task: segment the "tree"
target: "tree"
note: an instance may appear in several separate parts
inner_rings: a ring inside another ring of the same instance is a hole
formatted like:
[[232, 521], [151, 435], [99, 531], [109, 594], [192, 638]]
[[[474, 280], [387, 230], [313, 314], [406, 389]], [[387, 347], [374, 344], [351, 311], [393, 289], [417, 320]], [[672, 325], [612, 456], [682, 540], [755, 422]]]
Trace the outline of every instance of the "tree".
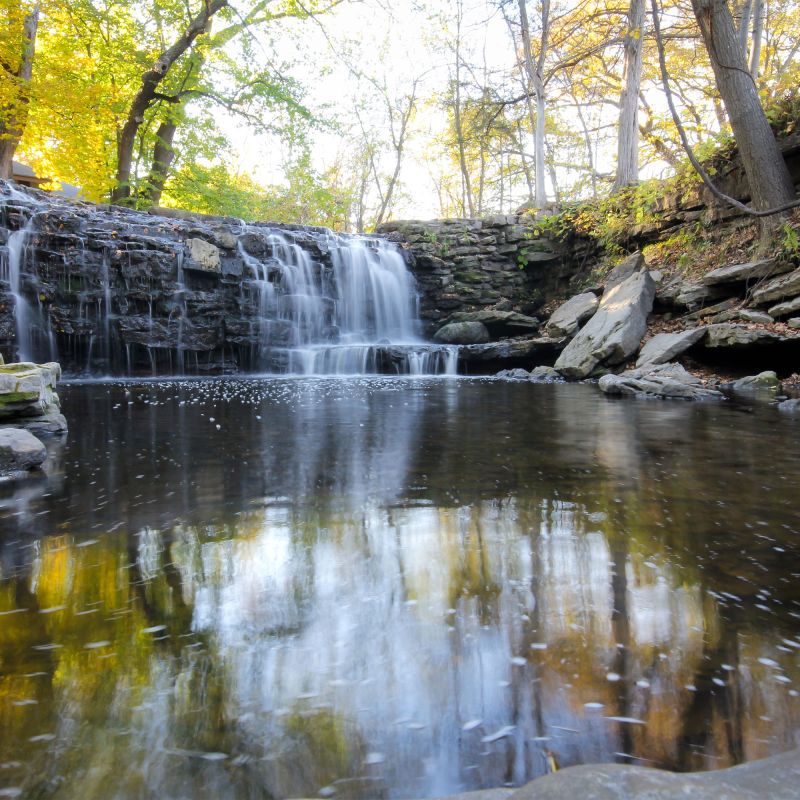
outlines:
[[3, 46], [0, 50], [0, 126], [0, 179], [11, 178], [13, 157], [26, 126], [30, 99], [30, 88], [40, 10], [40, 5], [37, 1], [31, 8], [25, 9], [20, 3], [3, 0], [7, 17], [7, 30], [3, 38]]
[[755, 209], [762, 211], [783, 206], [795, 199], [794, 185], [761, 104], [756, 86], [748, 70], [730, 10], [725, 0], [692, 0], [692, 7], [710, 58], [718, 89], [724, 103], [747, 176]]
[[614, 188], [621, 188], [638, 182], [639, 164], [638, 110], [642, 71], [642, 57], [645, 14], [645, 0], [631, 0], [628, 14], [627, 29], [624, 39], [623, 87], [620, 98], [617, 156], [617, 169]]

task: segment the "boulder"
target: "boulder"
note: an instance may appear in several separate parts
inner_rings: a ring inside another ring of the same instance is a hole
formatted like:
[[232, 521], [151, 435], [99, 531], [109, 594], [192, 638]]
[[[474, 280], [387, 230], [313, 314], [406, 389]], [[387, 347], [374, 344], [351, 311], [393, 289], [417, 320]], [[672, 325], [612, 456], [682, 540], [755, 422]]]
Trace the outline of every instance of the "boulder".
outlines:
[[619, 764], [595, 764], [570, 767], [537, 779], [515, 790], [508, 796], [508, 800], [689, 800], [796, 800], [800, 783], [800, 750], [795, 749], [772, 757], [716, 771], [696, 773], [673, 773], [657, 769]]
[[605, 291], [596, 313], [569, 343], [556, 361], [555, 368], [564, 376], [570, 378], [585, 378], [601, 364], [618, 364], [630, 357], [638, 348], [647, 328], [647, 317], [652, 309], [655, 292], [655, 284], [647, 271], [639, 271]]
[[562, 382], [563, 380], [562, 376], [555, 368], [547, 366], [538, 366], [531, 371], [530, 376], [530, 380], [538, 382]]
[[800, 317], [796, 317], [788, 320], [786, 324], [788, 328], [795, 329], [800, 329]]
[[619, 375], [605, 375], [600, 378], [599, 387], [605, 394], [684, 399], [718, 399], [723, 396], [717, 391], [705, 387], [700, 379], [690, 374], [680, 364], [661, 364], [647, 366], [625, 372]]
[[474, 321], [466, 321], [464, 322], [453, 322], [445, 325], [438, 330], [433, 337], [435, 342], [442, 344], [459, 344], [464, 345], [479, 344], [488, 342], [490, 338], [488, 330], [482, 322]]
[[513, 369], [506, 369], [498, 372], [495, 377], [507, 380], [513, 380], [517, 381], [522, 380], [530, 380], [530, 374], [527, 370], [520, 368], [515, 368]]
[[800, 295], [791, 299], [775, 305], [769, 308], [768, 312], [772, 317], [777, 318], [789, 316], [795, 312], [800, 310]]
[[494, 362], [514, 361], [519, 359], [547, 361], [555, 357], [556, 353], [563, 347], [563, 340], [559, 340], [542, 337], [520, 337], [497, 342], [470, 345], [459, 347], [459, 364], [482, 364]]
[[734, 391], [745, 391], [749, 392], [764, 391], [777, 392], [781, 385], [779, 379], [774, 371], [765, 371], [756, 375], [744, 377], [735, 381], [730, 384], [730, 388]]
[[768, 313], [761, 311], [750, 309], [743, 309], [737, 313], [736, 317], [746, 322], [758, 324], [769, 324], [775, 321]]
[[763, 305], [787, 298], [795, 297], [800, 294], [800, 267], [791, 272], [784, 274], [772, 279], [762, 286], [754, 291], [752, 297], [752, 302], [757, 305]]
[[38, 468], [44, 461], [47, 454], [46, 449], [40, 440], [27, 431], [16, 427], [0, 428], [0, 474], [5, 474], [26, 471]]
[[723, 288], [718, 286], [709, 286], [698, 283], [683, 283], [674, 300], [674, 304], [680, 307], [684, 307], [690, 309], [694, 309], [710, 301], [713, 302], [731, 293]]
[[55, 389], [57, 381], [61, 374], [60, 364], [50, 363], [39, 365], [27, 362], [22, 362], [0, 366], [0, 420], [4, 420], [45, 415], [58, 410], [60, 405]]
[[461, 312], [454, 314], [448, 319], [448, 323], [467, 322], [478, 322], [484, 325], [492, 337], [509, 336], [515, 336], [538, 331], [541, 323], [537, 318], [509, 310], [488, 309], [479, 311]]
[[557, 308], [550, 317], [546, 325], [547, 334], [554, 337], [572, 336], [582, 324], [592, 317], [596, 311], [600, 302], [597, 296], [589, 291], [574, 296]]
[[747, 282], [773, 276], [791, 270], [791, 265], [784, 262], [779, 262], [773, 259], [755, 261], [731, 265], [713, 270], [705, 274], [701, 280], [703, 284], [709, 286], [714, 285]]
[[769, 344], [784, 341], [785, 337], [778, 334], [760, 329], [755, 329], [742, 325], [730, 323], [724, 323], [707, 326], [704, 347], [711, 348], [745, 347], [753, 345]]
[[626, 280], [632, 275], [642, 270], [644, 263], [644, 258], [642, 253], [637, 251], [627, 257], [611, 270], [606, 279], [605, 284], [606, 291], [610, 289]]
[[215, 245], [200, 238], [188, 238], [186, 242], [191, 262], [184, 265], [188, 269], [194, 268], [203, 271], [218, 273], [221, 267], [220, 249]]
[[641, 367], [645, 365], [654, 365], [666, 363], [670, 361], [700, 340], [705, 332], [705, 327], [699, 327], [673, 333], [659, 333], [646, 342], [642, 348], [636, 363], [636, 367]]
[[796, 413], [800, 414], [800, 398], [793, 398], [782, 401], [778, 405], [778, 410], [789, 413]]

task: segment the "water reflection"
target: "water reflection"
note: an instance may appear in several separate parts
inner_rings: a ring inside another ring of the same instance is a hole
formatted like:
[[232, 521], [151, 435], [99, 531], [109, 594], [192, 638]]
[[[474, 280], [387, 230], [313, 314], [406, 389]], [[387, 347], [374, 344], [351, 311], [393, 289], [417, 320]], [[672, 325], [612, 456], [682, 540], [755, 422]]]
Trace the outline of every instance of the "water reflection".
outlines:
[[53, 445], [50, 481], [27, 484], [0, 501], [0, 792], [43, 798], [172, 797], [424, 797], [524, 780], [547, 771], [547, 765], [620, 760], [678, 769], [715, 768], [795, 747], [800, 723], [800, 593], [797, 570], [800, 528], [796, 491], [800, 470], [797, 426], [768, 411], [744, 414], [728, 407], [611, 402], [583, 386], [525, 386], [469, 381], [260, 381], [71, 385], [63, 394], [72, 434], [63, 450]]

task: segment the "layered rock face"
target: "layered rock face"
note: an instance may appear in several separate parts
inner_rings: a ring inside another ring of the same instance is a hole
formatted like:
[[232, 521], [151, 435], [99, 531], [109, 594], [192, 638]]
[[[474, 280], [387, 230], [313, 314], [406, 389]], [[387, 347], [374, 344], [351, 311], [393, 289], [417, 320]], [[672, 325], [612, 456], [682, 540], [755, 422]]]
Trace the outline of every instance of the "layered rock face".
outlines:
[[378, 237], [341, 236], [326, 229], [291, 225], [245, 224], [237, 220], [165, 211], [158, 215], [71, 202], [0, 182], [0, 263], [7, 290], [0, 298], [0, 350], [21, 360], [59, 360], [68, 371], [109, 374], [222, 372], [236, 370], [301, 373], [446, 371], [454, 369], [454, 354], [443, 347], [425, 347], [419, 331], [416, 287], [399, 248]]

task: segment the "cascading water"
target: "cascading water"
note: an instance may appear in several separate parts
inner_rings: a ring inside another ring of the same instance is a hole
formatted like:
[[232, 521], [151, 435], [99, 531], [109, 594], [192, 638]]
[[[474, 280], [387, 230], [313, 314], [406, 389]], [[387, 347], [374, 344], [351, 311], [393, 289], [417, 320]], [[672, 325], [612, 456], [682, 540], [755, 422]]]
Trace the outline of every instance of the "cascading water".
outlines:
[[4, 278], [13, 301], [15, 338], [1, 345], [16, 350], [16, 358], [62, 361], [69, 371], [107, 374], [177, 374], [244, 370], [263, 373], [308, 375], [385, 374], [455, 374], [459, 348], [426, 343], [422, 337], [415, 282], [397, 245], [377, 237], [340, 235], [323, 228], [253, 224], [210, 218], [170, 219], [123, 209], [105, 209], [22, 191], [0, 181], [0, 236], [5, 227]]

